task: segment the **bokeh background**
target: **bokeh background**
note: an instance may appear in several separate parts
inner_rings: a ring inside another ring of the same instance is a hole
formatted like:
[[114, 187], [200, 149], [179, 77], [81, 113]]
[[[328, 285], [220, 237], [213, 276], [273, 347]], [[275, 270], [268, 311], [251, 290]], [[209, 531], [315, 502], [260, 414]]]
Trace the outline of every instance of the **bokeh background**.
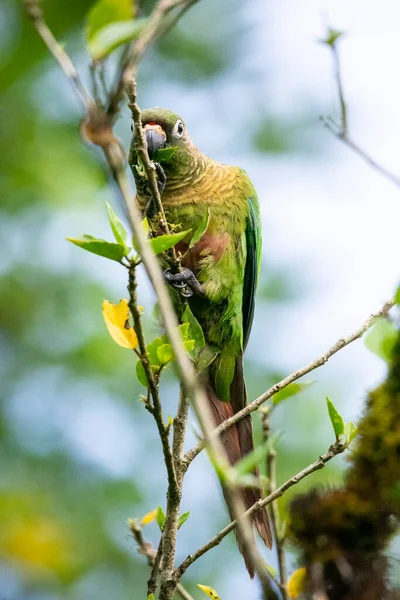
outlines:
[[[0, 0], [1, 127], [0, 314], [0, 433], [1, 479], [0, 502], [0, 600], [138, 600], [144, 597], [148, 569], [128, 533], [126, 521], [165, 503], [165, 478], [159, 443], [151, 418], [137, 399], [142, 390], [135, 379], [132, 353], [113, 344], [100, 316], [103, 297], [116, 302], [127, 293], [124, 269], [66, 243], [65, 237], [87, 233], [109, 238], [104, 199], [120, 210], [99, 152], [84, 145], [79, 134], [80, 107], [69, 85], [33, 31], [17, 0]], [[337, 0], [279, 1], [203, 0], [183, 19], [178, 28], [146, 56], [140, 75], [140, 105], [166, 107], [182, 114], [198, 147], [218, 160], [245, 167], [259, 191], [263, 214], [264, 258], [256, 315], [246, 363], [250, 399], [255, 397], [277, 379], [319, 355], [341, 335], [349, 333], [393, 294], [400, 277], [400, 190], [369, 168], [325, 130], [318, 117], [336, 113], [336, 96], [329, 50], [318, 42], [329, 25], [348, 32], [340, 47], [352, 137], [381, 162], [400, 175], [400, 84], [398, 76], [400, 9], [397, 0]], [[308, 378], [318, 380], [307, 392], [284, 402], [275, 413], [272, 426], [277, 439], [279, 484], [328, 448], [333, 438], [324, 400], [328, 394], [347, 420], [357, 420], [367, 391], [383, 379], [386, 366], [359, 341], [332, 359], [329, 364]], [[182, 558], [228, 522], [219, 488], [206, 457], [198, 457], [185, 483], [183, 509], [193, 513], [179, 535], [178, 558]], [[184, 581], [197, 599], [203, 596], [194, 583], [213, 585], [223, 598], [259, 598], [258, 583], [249, 581], [231, 536], [194, 566]], [[88, 60], [84, 47], [83, 24], [90, 0], [44, 0], [49, 23], [88, 79]], [[344, 460], [338, 459], [290, 492], [321, 482], [325, 485], [340, 481]], [[158, 331], [151, 316], [153, 300], [144, 276], [141, 281], [141, 303], [145, 306], [149, 336]], [[171, 373], [163, 388], [166, 413], [174, 413], [176, 386]], [[117, 126], [118, 135], [128, 145], [130, 134], [129, 113], [125, 111]], [[399, 543], [390, 548], [394, 578], [399, 570]], [[147, 525], [146, 536], [157, 543], [157, 525]], [[296, 557], [288, 552], [288, 571], [295, 569]], [[290, 493], [278, 505], [283, 519]], [[264, 552], [267, 562], [276, 565], [274, 552]], [[195, 440], [193, 419], [188, 444]]]

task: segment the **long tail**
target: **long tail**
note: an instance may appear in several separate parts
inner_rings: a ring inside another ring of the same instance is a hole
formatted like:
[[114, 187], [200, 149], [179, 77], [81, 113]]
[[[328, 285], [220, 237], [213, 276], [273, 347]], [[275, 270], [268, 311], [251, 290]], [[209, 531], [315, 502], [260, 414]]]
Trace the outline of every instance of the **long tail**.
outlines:
[[[243, 408], [247, 402], [247, 397], [244, 379], [242, 355], [236, 361], [235, 372], [230, 391], [231, 399], [230, 403], [220, 401], [210, 383], [207, 387], [207, 395], [216, 425], [221, 423]], [[247, 454], [253, 450], [252, 424], [250, 415], [232, 426], [225, 432], [221, 436], [229, 461], [233, 465]], [[260, 510], [252, 515], [252, 521], [263, 541], [268, 548], [272, 548], [272, 535], [268, 516], [266, 510]], [[243, 502], [246, 510], [261, 498], [261, 490], [256, 488], [242, 488], [241, 493]], [[254, 567], [251, 560], [243, 546], [237, 537], [237, 542], [239, 550], [243, 556], [247, 570], [252, 579], [254, 576]], [[234, 518], [230, 509], [230, 517]]]

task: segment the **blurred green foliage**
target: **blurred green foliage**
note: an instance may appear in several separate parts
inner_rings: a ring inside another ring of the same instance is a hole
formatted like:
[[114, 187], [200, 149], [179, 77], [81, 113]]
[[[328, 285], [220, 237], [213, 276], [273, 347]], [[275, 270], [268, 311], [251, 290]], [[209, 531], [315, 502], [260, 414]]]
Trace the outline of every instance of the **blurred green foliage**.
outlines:
[[[0, 0], [3, 34], [0, 43], [1, 84], [0, 223], [0, 376], [0, 458], [3, 468], [0, 513], [1, 598], [5, 600], [89, 600], [142, 598], [149, 567], [137, 553], [124, 522], [129, 517], [140, 516], [164, 502], [165, 482], [158, 438], [138, 398], [142, 390], [136, 381], [131, 353], [112, 344], [100, 315], [103, 297], [114, 301], [126, 294], [124, 269], [93, 256], [83, 257], [82, 252], [68, 244], [63, 238], [107, 229], [103, 200], [111, 196], [105, 168], [95, 151], [84, 146], [79, 133], [80, 109], [69, 85], [48, 54], [16, 0]], [[212, 81], [223, 91], [224, 77], [233, 72], [243, 49], [242, 3], [230, 0], [230, 19], [222, 18], [222, 10], [210, 2], [201, 3], [152, 53], [153, 70], [147, 62], [141, 94], [158, 69], [179, 84], [180, 93]], [[42, 3], [50, 26], [88, 78], [88, 59], [83, 55], [85, 14], [92, 3], [88, 0], [46, 0]], [[255, 122], [247, 129], [248, 143], [261, 151], [279, 152], [292, 148], [296, 126], [273, 123], [266, 118], [254, 141]], [[312, 446], [293, 447], [279, 441], [280, 482], [316, 457]], [[297, 296], [287, 275], [274, 272], [262, 287], [261, 300], [265, 305]], [[250, 397], [276, 381], [276, 375], [265, 364], [249, 363]], [[207, 563], [208, 579], [228, 577], [214, 560]], [[190, 529], [196, 522], [194, 513], [184, 529], [185, 551], [193, 546]], [[226, 522], [221, 502], [211, 526]], [[149, 525], [150, 539], [157, 541], [156, 527]], [[166, 404], [175, 400], [167, 384]], [[309, 423], [317, 423], [319, 417], [311, 414]], [[240, 561], [232, 542], [233, 559]], [[142, 3], [146, 14], [150, 3]], [[221, 551], [228, 556], [227, 544]]]

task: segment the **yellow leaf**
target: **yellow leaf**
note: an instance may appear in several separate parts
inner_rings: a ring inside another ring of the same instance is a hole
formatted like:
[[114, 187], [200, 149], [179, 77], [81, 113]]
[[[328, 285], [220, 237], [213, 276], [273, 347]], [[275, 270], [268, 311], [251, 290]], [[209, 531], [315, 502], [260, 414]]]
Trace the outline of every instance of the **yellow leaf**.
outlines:
[[305, 568], [298, 568], [291, 576], [287, 584], [287, 591], [290, 598], [294, 599], [298, 598], [305, 588], [306, 578], [307, 573]]
[[138, 343], [137, 337], [135, 331], [129, 324], [129, 309], [127, 299], [121, 299], [121, 301], [116, 305], [106, 300], [103, 301], [102, 308], [103, 317], [108, 330], [113, 340], [122, 347], [133, 349], [137, 347]]
[[207, 595], [214, 600], [220, 600], [220, 599], [217, 593], [214, 589], [209, 586], [205, 586], [200, 584], [197, 584], [200, 589]]
[[157, 509], [154, 509], [143, 516], [141, 520], [141, 525], [145, 525], [150, 523], [155, 520], [157, 511]]

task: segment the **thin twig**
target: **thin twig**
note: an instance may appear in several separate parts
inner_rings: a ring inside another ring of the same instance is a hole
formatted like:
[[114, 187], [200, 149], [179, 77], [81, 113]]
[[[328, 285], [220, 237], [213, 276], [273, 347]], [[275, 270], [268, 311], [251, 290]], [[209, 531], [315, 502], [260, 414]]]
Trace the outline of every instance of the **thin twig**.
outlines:
[[147, 586], [148, 587], [147, 592], [147, 596], [149, 596], [153, 593], [154, 594], [156, 590], [157, 586], [157, 582], [162, 555], [162, 546], [163, 548], [162, 539], [162, 534], [161, 534], [159, 543], [154, 563]]
[[[279, 586], [284, 600], [288, 600], [288, 596], [286, 587], [287, 583], [287, 577], [285, 561], [284, 540], [281, 534], [280, 522], [277, 503], [272, 501], [270, 508], [270, 513], [272, 528], [275, 540], [275, 544], [278, 562], [279, 574]], [[267, 493], [269, 495], [276, 491], [276, 460], [277, 454], [274, 448], [271, 446], [267, 454], [266, 467], [268, 482]], [[262, 409], [262, 422], [264, 443], [267, 443], [270, 438], [270, 409], [267, 407]]]
[[136, 271], [136, 265], [133, 261], [129, 268], [129, 282], [128, 286], [129, 298], [128, 304], [134, 321], [134, 329], [137, 336], [140, 353], [140, 357], [146, 376], [150, 393], [153, 401], [153, 405], [147, 407], [155, 419], [162, 445], [165, 464], [167, 470], [169, 495], [179, 495], [180, 492], [176, 477], [175, 469], [169, 439], [168, 430], [163, 419], [161, 400], [159, 394], [158, 386], [151, 368], [150, 362], [145, 343], [141, 318], [141, 312], [138, 305]]
[[[120, 66], [116, 84], [111, 94], [108, 110], [109, 117], [113, 117], [118, 112], [120, 103], [123, 98], [125, 93], [136, 79], [136, 72], [140, 59], [147, 48], [159, 37], [161, 32], [164, 36], [167, 31], [165, 28], [165, 18], [174, 10], [179, 7], [187, 7], [187, 9], [200, 0], [159, 0], [147, 20], [141, 35], [128, 48], [124, 55]], [[170, 26], [176, 23], [174, 20]]]
[[338, 93], [340, 109], [341, 121], [341, 136], [344, 137], [347, 135], [348, 128], [347, 115], [347, 106], [345, 100], [341, 74], [340, 63], [339, 55], [337, 47], [337, 40], [334, 40], [330, 45], [332, 50], [334, 66], [336, 83]]
[[[284, 541], [281, 535], [279, 515], [277, 504], [272, 502], [270, 511], [272, 527], [275, 538], [279, 572], [281, 590], [284, 600], [288, 599], [286, 587], [287, 583], [287, 577], [285, 561]], [[269, 484], [268, 493], [271, 494], [275, 492], [276, 488], [276, 452], [272, 447], [267, 455]]]
[[400, 177], [390, 171], [385, 167], [379, 163], [353, 141], [347, 134], [343, 136], [340, 130], [336, 125], [323, 117], [322, 121], [325, 127], [337, 138], [353, 151], [368, 164], [371, 168], [375, 170], [398, 187], [400, 187]]
[[[282, 496], [287, 490], [312, 473], [323, 468], [326, 463], [345, 450], [346, 446], [338, 442], [329, 447], [328, 452], [322, 455], [313, 463], [292, 477], [270, 494], [264, 499], [258, 501], [246, 511], [245, 515], [250, 516], [261, 509], [265, 507], [275, 500]], [[177, 569], [178, 576], [182, 576], [189, 566], [211, 549], [219, 544], [237, 525], [237, 521], [235, 519], [204, 545], [185, 559]]]
[[[326, 364], [331, 357], [348, 345], [363, 336], [365, 332], [371, 328], [376, 322], [378, 318], [387, 317], [390, 311], [396, 303], [394, 297], [384, 304], [380, 310], [373, 314], [357, 329], [353, 333], [346, 337], [341, 338], [322, 355], [313, 361], [301, 368], [295, 371], [274, 385], [243, 409], [225, 421], [215, 429], [214, 433], [221, 434], [234, 424], [256, 410], [270, 398], [293, 382], [310, 372]], [[201, 451], [204, 447], [204, 439], [198, 444], [187, 452], [184, 458], [186, 469], [191, 462]]]
[[[141, 112], [137, 102], [136, 87], [136, 81], [132, 81], [130, 89], [130, 100], [129, 105], [131, 110], [134, 127], [134, 131], [135, 149], [142, 163], [147, 179], [152, 201], [156, 207], [157, 215], [157, 223], [163, 233], [169, 235], [171, 232], [165, 214], [158, 185], [156, 170], [154, 164], [149, 157], [147, 147], [147, 143], [141, 121]], [[169, 263], [174, 273], [180, 271], [180, 262], [177, 257], [175, 248], [171, 248], [168, 253]]]
[[334, 66], [335, 79], [340, 109], [340, 125], [335, 124], [333, 120], [329, 118], [322, 118], [322, 121], [327, 129], [338, 139], [354, 152], [372, 168], [398, 187], [400, 187], [400, 177], [396, 175], [380, 164], [376, 161], [349, 137], [348, 122], [347, 105], [345, 101], [343, 84], [342, 80], [339, 55], [337, 44], [341, 36], [338, 36], [326, 44], [331, 49]]
[[105, 75], [104, 63], [101, 61], [92, 60], [90, 67], [90, 72], [92, 84], [93, 93], [96, 105], [104, 110], [105, 106], [105, 101], [108, 96], [108, 90]]
[[[138, 546], [139, 552], [146, 557], [149, 566], [153, 567], [155, 565], [156, 561], [157, 554], [155, 549], [151, 543], [145, 541], [142, 528], [133, 518], [128, 521], [129, 528]], [[178, 584], [176, 590], [179, 596], [184, 600], [195, 600], [183, 586], [182, 584]]]
[[82, 83], [75, 67], [67, 53], [57, 41], [52, 32], [45, 22], [43, 12], [37, 0], [24, 0], [25, 9], [32, 21], [35, 28], [49, 50], [72, 83], [84, 106], [88, 109], [94, 103], [89, 93]]

